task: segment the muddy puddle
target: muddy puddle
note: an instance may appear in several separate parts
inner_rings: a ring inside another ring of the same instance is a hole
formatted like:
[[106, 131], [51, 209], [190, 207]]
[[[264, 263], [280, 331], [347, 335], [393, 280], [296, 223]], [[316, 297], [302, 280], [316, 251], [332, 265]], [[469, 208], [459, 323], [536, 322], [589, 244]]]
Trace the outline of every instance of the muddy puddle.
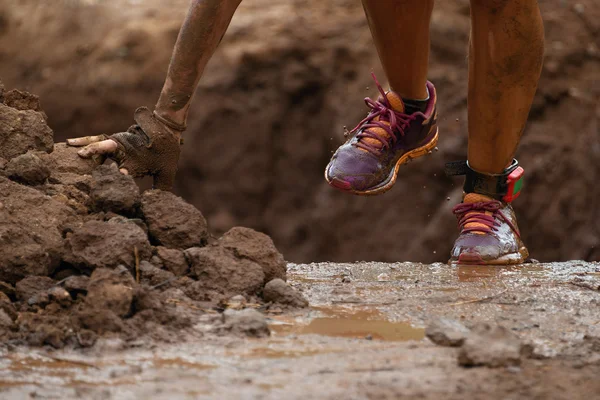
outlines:
[[395, 322], [388, 320], [384, 314], [374, 308], [322, 307], [314, 307], [312, 311], [305, 317], [292, 318], [286, 317], [274, 317], [270, 325], [272, 333], [275, 337], [294, 335], [319, 335], [335, 337], [354, 338], [372, 340], [400, 341], [413, 340], [421, 340], [424, 336], [424, 328], [414, 328], [409, 322]]

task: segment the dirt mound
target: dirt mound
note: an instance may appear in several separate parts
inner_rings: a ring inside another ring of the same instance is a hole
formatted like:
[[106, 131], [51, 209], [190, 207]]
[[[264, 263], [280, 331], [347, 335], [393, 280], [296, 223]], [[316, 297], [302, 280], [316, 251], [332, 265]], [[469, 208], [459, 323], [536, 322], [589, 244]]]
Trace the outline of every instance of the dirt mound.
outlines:
[[37, 124], [19, 125], [17, 131], [9, 125], [0, 125], [0, 143], [10, 143], [11, 152], [2, 152], [6, 159], [0, 166], [0, 308], [0, 343], [86, 347], [93, 345], [99, 335], [117, 335], [127, 340], [135, 340], [146, 337], [173, 341], [185, 335], [202, 335], [192, 326], [205, 318], [216, 332], [260, 336], [268, 335], [268, 328], [262, 314], [232, 310], [220, 319], [211, 317], [234, 303], [237, 310], [249, 304], [267, 309], [273, 304], [291, 305], [287, 298], [268, 295], [263, 301], [263, 289], [274, 277], [279, 290], [295, 300], [294, 307], [307, 306], [302, 296], [281, 280], [286, 278], [285, 261], [269, 237], [247, 228], [235, 228], [218, 240], [209, 235], [206, 222], [201, 212], [172, 193], [153, 190], [142, 193], [131, 177], [120, 174], [115, 165], [98, 165], [79, 158], [74, 150], [59, 144], [52, 147], [52, 136], [37, 102], [24, 100], [28, 95], [8, 97], [3, 99], [14, 99], [14, 107], [0, 104], [0, 121], [10, 120], [15, 114], [26, 119], [36, 114]]

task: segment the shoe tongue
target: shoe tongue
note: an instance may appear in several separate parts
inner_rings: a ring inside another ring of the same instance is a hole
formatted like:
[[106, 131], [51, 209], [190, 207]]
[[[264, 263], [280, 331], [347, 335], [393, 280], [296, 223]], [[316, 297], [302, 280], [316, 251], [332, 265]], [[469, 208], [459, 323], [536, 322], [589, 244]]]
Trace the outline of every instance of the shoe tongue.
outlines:
[[404, 103], [400, 96], [396, 93], [392, 91], [390, 91], [386, 93], [386, 97], [390, 104], [392, 108], [398, 112], [403, 113], [404, 113], [405, 109]]
[[481, 194], [475, 193], [469, 193], [464, 196], [463, 203], [469, 203], [486, 202], [493, 201], [494, 199], [490, 197]]
[[[398, 112], [403, 113], [405, 109], [404, 103], [399, 95], [392, 91], [389, 91], [385, 94], [391, 108]], [[369, 131], [385, 140], [389, 139], [389, 134], [382, 128], [369, 128]], [[378, 149], [382, 148], [382, 143], [376, 139], [367, 137], [360, 139], [364, 142]], [[375, 117], [374, 121], [379, 121], [379, 117]], [[383, 101], [380, 95], [379, 101]], [[387, 123], [384, 120], [383, 123]]]
[[[484, 195], [476, 193], [469, 193], [464, 196], [463, 203], [471, 203], [486, 202], [493, 201], [494, 199]], [[466, 224], [465, 223], [465, 228], [486, 228], [486, 225], [481, 223], [475, 222], [471, 222]], [[473, 214], [480, 214], [482, 213], [489, 216], [494, 215], [488, 211], [469, 211], [466, 215]], [[486, 232], [475, 231], [471, 233], [484, 235]]]

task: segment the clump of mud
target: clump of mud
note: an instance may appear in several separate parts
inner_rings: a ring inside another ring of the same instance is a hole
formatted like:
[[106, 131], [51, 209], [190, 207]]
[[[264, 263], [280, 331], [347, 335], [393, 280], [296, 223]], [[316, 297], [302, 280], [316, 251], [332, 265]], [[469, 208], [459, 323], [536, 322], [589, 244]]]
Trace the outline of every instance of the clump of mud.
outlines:
[[268, 328], [262, 315], [243, 308], [263, 309], [307, 306], [304, 298], [286, 283], [286, 263], [268, 236], [247, 228], [233, 228], [218, 239], [209, 234], [207, 222], [201, 212], [172, 193], [152, 190], [141, 193], [133, 178], [120, 174], [115, 165], [98, 165], [92, 160], [81, 159], [71, 147], [53, 143], [53, 135], [36, 96], [18, 91], [5, 92], [0, 82], [0, 271], [0, 344], [49, 345], [56, 348], [92, 346], [99, 336], [115, 336], [131, 341], [148, 338], [175, 342], [189, 335], [200, 335], [208, 330], [224, 334], [268, 335]]

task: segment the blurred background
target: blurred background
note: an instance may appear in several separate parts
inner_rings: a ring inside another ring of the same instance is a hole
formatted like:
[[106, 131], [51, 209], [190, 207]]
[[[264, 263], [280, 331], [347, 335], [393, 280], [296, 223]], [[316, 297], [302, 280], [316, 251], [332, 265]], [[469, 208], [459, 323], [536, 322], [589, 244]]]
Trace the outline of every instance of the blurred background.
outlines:
[[[228, 32], [201, 80], [190, 117], [175, 191], [203, 211], [215, 235], [239, 224], [270, 234], [287, 259], [294, 262], [359, 260], [445, 262], [458, 231], [451, 209], [461, 198], [462, 181], [443, 176], [443, 163], [467, 157], [466, 101], [469, 6], [468, 0], [438, 0], [432, 22], [432, 52], [430, 78], [439, 89], [440, 137], [439, 152], [403, 167], [396, 186], [383, 196], [364, 198], [342, 194], [326, 186], [322, 174], [332, 152], [343, 142], [344, 125], [350, 129], [367, 114], [362, 98], [376, 94], [370, 75], [371, 70], [384, 80], [359, 0], [245, 0], [236, 14]], [[171, 51], [188, 4], [186, 0], [36, 0], [0, 0], [0, 78], [7, 88], [21, 88], [39, 94], [58, 142], [68, 137], [123, 131], [132, 123], [132, 113], [139, 105], [154, 106], [165, 76]], [[517, 156], [526, 171], [526, 184], [521, 197], [514, 203], [522, 232], [533, 258], [545, 261], [573, 259], [600, 260], [600, 129], [600, 7], [597, 0], [540, 0], [546, 28], [546, 60], [530, 120]]]

